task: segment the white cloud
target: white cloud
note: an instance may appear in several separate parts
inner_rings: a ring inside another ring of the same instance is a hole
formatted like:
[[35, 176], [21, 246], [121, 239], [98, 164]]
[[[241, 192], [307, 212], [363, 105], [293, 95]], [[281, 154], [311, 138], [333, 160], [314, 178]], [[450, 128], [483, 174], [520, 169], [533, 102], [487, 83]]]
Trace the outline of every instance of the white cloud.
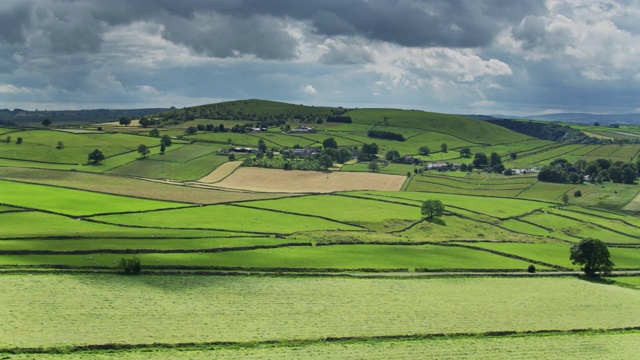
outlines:
[[17, 87], [11, 84], [6, 84], [0, 83], [0, 94], [28, 94], [32, 92], [27, 88], [23, 87]]
[[317, 90], [311, 85], [309, 84], [302, 88], [302, 92], [307, 93], [305, 94], [313, 95], [317, 94]]

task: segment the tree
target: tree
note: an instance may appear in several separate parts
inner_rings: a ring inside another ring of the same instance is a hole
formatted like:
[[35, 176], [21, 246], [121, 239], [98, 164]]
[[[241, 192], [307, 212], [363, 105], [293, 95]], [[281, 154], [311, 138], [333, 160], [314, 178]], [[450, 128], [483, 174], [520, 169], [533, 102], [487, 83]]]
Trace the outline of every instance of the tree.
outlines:
[[172, 145], [172, 141], [170, 136], [168, 135], [163, 135], [160, 140], [160, 144], [166, 146], [164, 147], [169, 147]]
[[333, 138], [328, 138], [323, 141], [323, 148], [325, 149], [330, 148], [337, 149], [338, 146], [336, 140]]
[[426, 217], [430, 220], [436, 217], [441, 217], [444, 213], [444, 204], [439, 200], [435, 200], [431, 199], [423, 202], [422, 204], [421, 211], [422, 215]]
[[512, 160], [516, 160], [518, 155], [517, 154], [516, 152], [512, 152], [511, 154], [510, 152], [510, 156]]
[[159, 137], [159, 130], [157, 128], [153, 128], [155, 129], [150, 130], [149, 135], [151, 137]]
[[500, 155], [498, 153], [494, 152], [493, 151], [490, 155], [489, 164], [490, 167], [494, 167], [495, 165], [502, 164], [502, 160]]
[[165, 150], [166, 150], [166, 146], [163, 144], [161, 144], [160, 147], [160, 153], [163, 154], [164, 154]]
[[615, 264], [610, 260], [610, 254], [605, 243], [600, 240], [589, 238], [585, 238], [578, 243], [573, 245], [570, 251], [570, 259], [574, 265], [584, 265], [581, 269], [589, 276], [606, 275], [610, 274]]
[[599, 122], [594, 122], [593, 126], [597, 127], [601, 125], [600, 124]]
[[198, 130], [197, 129], [195, 126], [190, 126], [186, 129], [185, 130], [185, 134], [188, 135], [192, 135], [196, 134]]
[[329, 155], [325, 154], [322, 154], [318, 159], [318, 161], [321, 167], [326, 168], [332, 167], [333, 165], [332, 159]]
[[139, 124], [144, 128], [146, 128], [151, 124], [151, 120], [148, 119], [144, 117], [142, 117], [141, 119], [140, 117]]
[[446, 143], [442, 143], [441, 146], [441, 151], [445, 153], [447, 153], [448, 149], [448, 145]]
[[394, 162], [399, 160], [401, 156], [399, 152], [397, 150], [393, 149], [386, 152], [385, 157], [386, 160]]
[[463, 157], [467, 158], [471, 156], [471, 151], [470, 147], [466, 146], [464, 147], [462, 147], [459, 152], [461, 157]]
[[265, 143], [263, 139], [259, 139], [258, 144], [258, 149], [259, 151], [265, 153], [267, 149], [267, 145]]
[[430, 148], [427, 146], [423, 146], [419, 148], [419, 154], [422, 155], [426, 156], [430, 154]]
[[476, 168], [480, 168], [484, 167], [488, 165], [488, 159], [485, 153], [476, 153], [473, 162], [473, 166]]
[[88, 158], [88, 163], [92, 165], [100, 165], [105, 158], [105, 157], [101, 151], [97, 149], [96, 148], [93, 152], [89, 153]]
[[11, 141], [11, 136], [7, 136], [5, 140], [6, 143], [10, 143]]
[[60, 150], [64, 148], [64, 143], [62, 141], [58, 141], [56, 147], [56, 149]]
[[52, 123], [52, 121], [50, 119], [46, 118], [42, 121], [42, 125], [46, 127], [50, 126]]
[[379, 168], [377, 160], [371, 160], [368, 165], [368, 169], [373, 172], [378, 172], [379, 170]]
[[22, 144], [23, 140], [21, 137], [18, 137], [16, 140], [16, 144]]
[[140, 145], [139, 145], [137, 150], [142, 156], [146, 158], [146, 157], [150, 152], [150, 151], [146, 145], [142, 144]]
[[562, 201], [563, 205], [568, 205], [569, 203], [569, 195], [566, 193], [565, 192], [562, 196]]
[[127, 126], [131, 124], [131, 120], [125, 117], [121, 117], [119, 120], [119, 124], [122, 125]]
[[634, 182], [637, 178], [637, 171], [634, 171], [632, 167], [625, 167], [622, 171], [622, 181], [626, 184], [633, 184]]

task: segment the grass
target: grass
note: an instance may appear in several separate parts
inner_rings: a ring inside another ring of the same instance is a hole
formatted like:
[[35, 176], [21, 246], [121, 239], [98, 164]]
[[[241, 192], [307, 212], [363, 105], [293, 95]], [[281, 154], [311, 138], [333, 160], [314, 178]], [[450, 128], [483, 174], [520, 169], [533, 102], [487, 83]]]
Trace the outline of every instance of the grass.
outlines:
[[200, 207], [137, 214], [133, 216], [127, 215], [117, 215], [97, 216], [92, 219], [117, 224], [152, 227], [153, 228], [192, 228], [274, 233], [292, 233], [302, 231], [325, 230], [355, 230], [357, 227], [315, 217], [289, 214], [263, 210], [224, 205], [213, 205]]
[[357, 223], [381, 222], [389, 219], [418, 220], [422, 218], [419, 207], [373, 200], [362, 199], [343, 196], [329, 195], [316, 195], [277, 200], [260, 201], [244, 203], [243, 205], [267, 209], [277, 210], [287, 212], [298, 213], [324, 217], [346, 222]]
[[[158, 145], [158, 140], [153, 138], [122, 134], [76, 134], [47, 130], [31, 130], [12, 133], [12, 143], [0, 143], [0, 157], [19, 160], [42, 161], [69, 164], [86, 164], [88, 154], [95, 149], [100, 149], [107, 158], [119, 154], [130, 152], [137, 153], [138, 145], [143, 144], [150, 146]], [[56, 149], [58, 141], [63, 141], [64, 149]], [[14, 141], [19, 137], [23, 137], [23, 143], [18, 145]]]
[[2, 203], [23, 208], [44, 210], [64, 214], [77, 216], [104, 213], [111, 213], [133, 211], [141, 211], [165, 208], [173, 208], [185, 206], [185, 204], [135, 198], [64, 188], [40, 185], [29, 184], [0, 180], [0, 185], [3, 189]]
[[[284, 268], [327, 269], [360, 269], [364, 268], [384, 270], [395, 269], [409, 269], [420, 268], [445, 270], [452, 269], [502, 269], [523, 271], [529, 266], [526, 262], [466, 248], [425, 245], [414, 246], [408, 245], [385, 245], [370, 244], [366, 245], [345, 245], [290, 247], [266, 249], [230, 251], [215, 253], [199, 253], [195, 252], [166, 254], [159, 253], [141, 254], [137, 255], [143, 264], [157, 265], [223, 267], [238, 267], [249, 268], [254, 267], [280, 269]], [[0, 265], [35, 265], [39, 264], [85, 266], [93, 265], [110, 266], [126, 254], [96, 253], [88, 255], [0, 255]], [[253, 244], [259, 242], [253, 239]]]
[[0, 167], [0, 178], [2, 179], [41, 184], [75, 188], [81, 190], [85, 190], [127, 196], [132, 196], [151, 199], [202, 204], [213, 204], [217, 203], [282, 197], [288, 195], [282, 194], [232, 192], [213, 189], [206, 189], [160, 182], [143, 180], [127, 177], [79, 172], [21, 168]]
[[[0, 213], [0, 218], [4, 224], [12, 224], [3, 228], [0, 239], [10, 239], [19, 238], [23, 239], [69, 237], [95, 238], [110, 237], [118, 238], [125, 237], [149, 238], [158, 237], [180, 238], [193, 236], [202, 237], [211, 237], [219, 235], [226, 236], [242, 233], [244, 231], [232, 232], [219, 232], [208, 230], [186, 229], [167, 229], [159, 228], [153, 229], [124, 227], [79, 220], [65, 216], [35, 211], [28, 212], [10, 212]], [[35, 226], [40, 224], [46, 224], [46, 226]]]
[[[250, 344], [246, 346], [206, 346], [186, 348], [160, 349], [121, 350], [104, 352], [85, 352], [66, 354], [38, 354], [38, 358], [45, 360], [66, 359], [74, 360], [90, 358], [100, 360], [130, 358], [145, 360], [166, 359], [190, 359], [195, 360], [216, 358], [225, 360], [264, 359], [291, 359], [295, 358], [314, 359], [363, 359], [384, 360], [396, 357], [402, 359], [423, 359], [427, 358], [448, 360], [466, 359], [470, 360], [483, 359], [510, 360], [524, 355], [528, 358], [545, 359], [555, 358], [560, 353], [565, 360], [604, 359], [628, 359], [634, 356], [640, 344], [640, 336], [637, 332], [623, 333], [608, 332], [588, 334], [556, 334], [550, 335], [491, 337], [454, 337], [429, 339], [373, 340], [305, 343], [301, 344], [289, 343], [273, 345], [259, 344]], [[10, 356], [17, 360], [31, 358], [30, 354]]]
[[573, 236], [576, 242], [583, 238], [590, 237], [598, 239], [608, 243], [637, 244], [640, 240], [634, 237], [626, 236], [604, 228], [599, 227], [593, 224], [577, 220], [574, 220], [549, 213], [542, 214], [537, 213], [523, 217], [523, 219], [534, 223], [554, 229], [555, 232], [564, 233]]
[[415, 201], [417, 205], [428, 199], [437, 199], [442, 201], [445, 206], [450, 205], [486, 214], [490, 216], [501, 218], [506, 218], [524, 214], [540, 208], [545, 208], [551, 204], [541, 202], [516, 199], [500, 199], [500, 201], [486, 201], [490, 197], [476, 196], [469, 196], [449, 194], [439, 194], [419, 192], [378, 192], [374, 193], [366, 192], [355, 192], [355, 194], [376, 198], [380, 196], [387, 198], [397, 198]]
[[[169, 276], [144, 275], [136, 277], [116, 275], [2, 275], [0, 279], [0, 287], [20, 290], [0, 294], [1, 321], [0, 342], [2, 347], [35, 347], [76, 344], [133, 343], [173, 343], [182, 342], [320, 339], [327, 337], [479, 332], [509, 330], [517, 331], [550, 329], [557, 330], [592, 328], [604, 329], [638, 325], [640, 317], [635, 308], [640, 293], [632, 289], [587, 282], [569, 278], [511, 279], [484, 278], [419, 280], [311, 278], [214, 277], [181, 275]], [[576, 299], [590, 299], [577, 307]]]
[[113, 169], [108, 173], [117, 175], [159, 179], [188, 180], [196, 180], [203, 177], [220, 165], [228, 161], [228, 157], [221, 155], [216, 152], [211, 153], [182, 162], [176, 162], [164, 161], [163, 159], [154, 157], [146, 159], [142, 159]]

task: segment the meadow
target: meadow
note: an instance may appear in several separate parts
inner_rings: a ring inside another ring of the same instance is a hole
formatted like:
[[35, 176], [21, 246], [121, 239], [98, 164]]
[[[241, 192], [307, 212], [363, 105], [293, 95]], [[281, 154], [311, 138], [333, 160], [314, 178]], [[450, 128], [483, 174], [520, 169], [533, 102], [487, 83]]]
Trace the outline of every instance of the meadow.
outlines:
[[[498, 153], [507, 167], [523, 169], [538, 168], [557, 158], [593, 160], [602, 157], [631, 163], [637, 155], [640, 145], [594, 145], [555, 143], [530, 137], [463, 116], [403, 110], [309, 107], [256, 100], [247, 100], [189, 108], [189, 113], [204, 117], [182, 122], [170, 120], [157, 130], [173, 139], [162, 155], [158, 140], [135, 121], [129, 126], [99, 124], [81, 129], [0, 129], [3, 137], [12, 136], [10, 143], [0, 141], [0, 287], [8, 290], [0, 293], [0, 357], [21, 358], [298, 358], [527, 358], [560, 353], [570, 358], [629, 358], [638, 345], [640, 321], [637, 312], [640, 259], [640, 190], [637, 184], [557, 184], [538, 181], [536, 173], [510, 176], [482, 171], [420, 171], [423, 166], [383, 161], [389, 149], [429, 162], [471, 163], [475, 152]], [[290, 171], [239, 166], [243, 158], [256, 154], [234, 154], [235, 162], [224, 152], [232, 147], [256, 148], [261, 138], [276, 157], [295, 145], [320, 147], [329, 136], [350, 152], [372, 142], [378, 145], [379, 172], [371, 172], [368, 161], [353, 159], [324, 171]], [[569, 260], [570, 247], [587, 236], [605, 241], [620, 273], [603, 280], [586, 280]], [[266, 121], [281, 121], [264, 132], [185, 132], [190, 126], [209, 125], [226, 127]], [[442, 216], [427, 220], [420, 212], [423, 201], [440, 199], [446, 208]], [[125, 276], [117, 264], [136, 255], [143, 267], [140, 276]], [[366, 133], [372, 129], [402, 134], [406, 141], [371, 138]], [[101, 165], [87, 165], [87, 154], [98, 147], [107, 156]], [[283, 125], [315, 127], [316, 132], [299, 134], [282, 132]], [[350, 116], [352, 123], [325, 122], [327, 115]], [[187, 109], [174, 109], [156, 117], [181, 115]], [[470, 158], [460, 157], [459, 150], [467, 145], [473, 153]], [[139, 145], [149, 146], [151, 153], [143, 157], [137, 150]], [[418, 155], [421, 146], [429, 146], [431, 155]], [[534, 264], [536, 273], [526, 272]]]

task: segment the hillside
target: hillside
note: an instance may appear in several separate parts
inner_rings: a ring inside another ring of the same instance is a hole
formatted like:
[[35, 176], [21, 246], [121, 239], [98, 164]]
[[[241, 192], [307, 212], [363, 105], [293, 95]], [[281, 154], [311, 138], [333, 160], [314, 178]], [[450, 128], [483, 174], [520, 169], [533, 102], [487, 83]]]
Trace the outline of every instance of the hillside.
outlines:
[[[315, 107], [258, 100], [244, 100], [168, 111], [131, 121], [71, 126], [0, 127], [0, 221], [6, 225], [0, 235], [0, 286], [10, 290], [0, 293], [0, 307], [11, 310], [0, 314], [0, 358], [102, 358], [247, 358], [247, 354], [272, 358], [323, 358], [340, 350], [343, 358], [458, 358], [473, 354], [494, 359], [500, 341], [506, 358], [538, 348], [543, 359], [548, 345], [582, 349], [578, 356], [608, 358], [612, 355], [579, 344], [614, 343], [617, 358], [632, 358], [638, 341], [619, 346], [639, 334], [640, 318], [634, 306], [640, 298], [640, 237], [640, 200], [638, 184], [609, 181], [601, 170], [593, 181], [542, 182], [536, 172], [554, 161], [568, 170], [579, 164], [610, 164], [611, 180], [618, 165], [634, 166], [640, 156], [640, 144], [573, 144], [537, 139], [470, 117], [411, 110]], [[579, 279], [581, 266], [569, 260], [570, 249], [587, 237], [599, 240], [608, 246], [616, 277], [603, 281]], [[442, 208], [430, 217], [426, 206], [440, 201]], [[576, 299], [590, 299], [595, 306], [576, 306]], [[493, 165], [473, 161], [482, 153]], [[546, 346], [538, 341], [543, 333]]]

